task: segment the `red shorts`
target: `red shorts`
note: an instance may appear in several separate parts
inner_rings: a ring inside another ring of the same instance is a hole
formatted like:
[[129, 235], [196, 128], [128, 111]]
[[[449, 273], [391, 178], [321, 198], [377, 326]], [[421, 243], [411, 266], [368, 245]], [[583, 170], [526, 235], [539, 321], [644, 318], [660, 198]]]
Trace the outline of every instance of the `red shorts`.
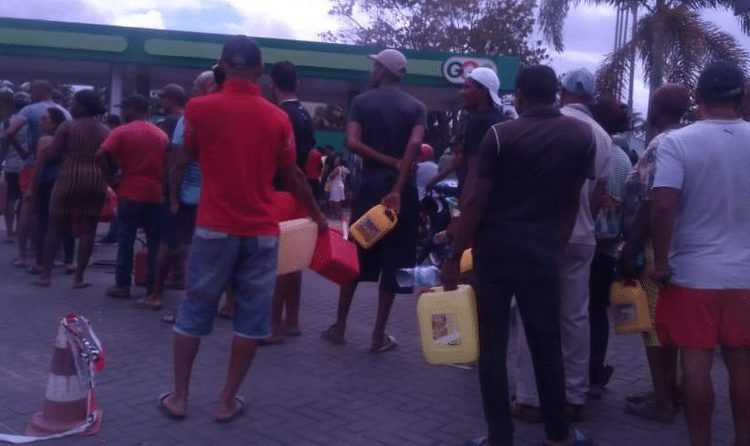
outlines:
[[750, 290], [718, 290], [686, 288], [672, 284], [662, 290], [657, 305], [655, 327], [662, 345], [674, 345], [682, 348], [699, 349], [714, 349], [717, 345], [727, 347], [741, 347], [750, 346]]
[[31, 175], [32, 170], [33, 166], [25, 165], [20, 172], [19, 177], [19, 181], [22, 194], [26, 195], [24, 194], [29, 190]]

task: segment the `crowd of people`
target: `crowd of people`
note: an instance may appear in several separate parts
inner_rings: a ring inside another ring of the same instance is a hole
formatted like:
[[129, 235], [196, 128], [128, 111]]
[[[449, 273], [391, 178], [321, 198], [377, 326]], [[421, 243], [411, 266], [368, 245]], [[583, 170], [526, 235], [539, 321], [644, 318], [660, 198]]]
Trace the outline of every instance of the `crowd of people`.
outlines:
[[[277, 62], [271, 70], [272, 102], [262, 96], [259, 82], [264, 67], [260, 48], [252, 39], [238, 35], [226, 41], [218, 65], [196, 77], [190, 100], [181, 85], [168, 84], [157, 92], [163, 119], [152, 123], [148, 98], [134, 94], [120, 103], [122, 123], [114, 115], [108, 116], [94, 90], [76, 91], [69, 111], [53, 100], [54, 88], [48, 81], [33, 81], [29, 93], [0, 87], [0, 107], [7, 241], [17, 243], [18, 255], [13, 264], [39, 276], [34, 285], [49, 286], [60, 246], [75, 289], [90, 286], [84, 279], [109, 186], [117, 193], [117, 213], [109, 236], [117, 241], [115, 284], [105, 291], [111, 298], [130, 299], [135, 245], [142, 228], [148, 253], [146, 295], [134, 302], [143, 309], [162, 310], [166, 287], [185, 287], [177, 312], [163, 318], [174, 325], [174, 389], [159, 396], [159, 408], [173, 419], [187, 416], [190, 375], [203, 336], [210, 334], [217, 312], [234, 319], [229, 369], [215, 414], [216, 422], [231, 422], [243, 413], [245, 401], [237, 394], [260, 344], [282, 344], [286, 336], [300, 336], [299, 312], [302, 283], [300, 272], [277, 276], [279, 222], [277, 192], [290, 194], [324, 233], [329, 217], [344, 221], [344, 205], [350, 203], [352, 222], [381, 202], [399, 215], [396, 227], [370, 250], [359, 248], [360, 277], [341, 286], [336, 320], [321, 336], [332, 345], [345, 344], [347, 319], [359, 282], [378, 282], [379, 298], [370, 351], [383, 354], [399, 344], [386, 328], [395, 296], [414, 292], [398, 283], [396, 273], [415, 264], [420, 201], [440, 180], [456, 175], [460, 202], [445, 235], [449, 243], [440, 277], [448, 291], [465, 279], [476, 289], [480, 339], [479, 381], [489, 435], [467, 442], [475, 446], [513, 445], [513, 419], [545, 425], [546, 445], [590, 445], [593, 441], [570, 424], [583, 419], [587, 400], [602, 398], [615, 369], [607, 363], [609, 289], [614, 280], [641, 281], [648, 297], [654, 328], [643, 335], [655, 391], [627, 397], [626, 412], [655, 422], [672, 423], [683, 406], [693, 446], [710, 446], [713, 397], [710, 374], [715, 348], [720, 345], [728, 372], [737, 446], [750, 446], [750, 230], [750, 181], [743, 168], [750, 164], [750, 124], [744, 122], [746, 77], [738, 67], [724, 62], [711, 63], [700, 76], [694, 97], [702, 120], [681, 128], [693, 103], [687, 87], [670, 83], [652, 93], [648, 121], [659, 134], [635, 163], [613, 137], [629, 129], [628, 109], [613, 98], [597, 96], [594, 75], [584, 68], [559, 76], [547, 65], [522, 68], [515, 83], [516, 120], [504, 111], [497, 74], [484, 67], [469, 72], [459, 95], [467, 117], [455, 128], [450, 159], [434, 162], [435, 150], [424, 141], [427, 117], [426, 105], [400, 88], [408, 65], [404, 54], [390, 48], [372, 56], [371, 89], [355, 97], [349, 106], [345, 145], [356, 157], [351, 165], [330, 147], [316, 148], [313, 120], [297, 97], [297, 73], [293, 62]], [[515, 389], [509, 389], [507, 363], [511, 300], [515, 297], [520, 316]], [[473, 245], [474, 271], [468, 278], [459, 275], [460, 254]]]

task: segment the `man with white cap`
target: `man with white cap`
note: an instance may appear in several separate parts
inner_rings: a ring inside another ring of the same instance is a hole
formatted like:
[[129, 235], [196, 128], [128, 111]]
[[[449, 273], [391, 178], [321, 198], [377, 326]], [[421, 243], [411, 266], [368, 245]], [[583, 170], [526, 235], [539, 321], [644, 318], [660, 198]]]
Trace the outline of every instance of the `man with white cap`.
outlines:
[[[565, 73], [560, 94], [563, 114], [585, 122], [592, 128], [596, 146], [594, 173], [596, 178], [586, 181], [580, 193], [578, 216], [571, 236], [560, 262], [561, 330], [568, 408], [573, 421], [581, 419], [583, 406], [586, 402], [589, 385], [590, 334], [589, 315], [589, 290], [590, 268], [596, 249], [595, 226], [595, 217], [598, 213], [601, 200], [604, 195], [607, 182], [612, 141], [610, 136], [594, 119], [588, 105], [592, 103], [595, 92], [595, 79], [591, 72], [584, 68]], [[519, 351], [515, 401], [512, 411], [516, 418], [526, 421], [539, 420], [539, 399], [527, 340], [523, 329], [518, 329], [518, 345]]]
[[493, 70], [484, 67], [480, 67], [472, 70], [467, 76], [459, 94], [462, 104], [469, 115], [463, 135], [458, 135], [461, 141], [460, 162], [456, 162], [448, 169], [443, 171], [430, 182], [430, 188], [456, 170], [460, 191], [466, 190], [467, 174], [472, 164], [477, 162], [481, 143], [485, 135], [491, 126], [505, 120], [502, 110], [502, 103], [498, 93], [500, 86], [500, 81]]
[[400, 81], [406, 73], [407, 58], [397, 50], [387, 49], [370, 57], [374, 62], [371, 78], [374, 88], [354, 98], [350, 106], [346, 139], [349, 150], [363, 159], [362, 180], [352, 207], [352, 222], [356, 220], [374, 206], [381, 203], [398, 213], [398, 223], [390, 233], [368, 251], [359, 248], [360, 276], [350, 284], [341, 287], [337, 321], [323, 333], [323, 338], [334, 345], [343, 344], [347, 317], [358, 282], [379, 282], [379, 303], [376, 323], [372, 335], [371, 352], [378, 353], [390, 350], [396, 346], [395, 338], [384, 333], [395, 294], [412, 294], [411, 288], [400, 287], [396, 280], [396, 272], [402, 268], [414, 267], [418, 222], [418, 195], [412, 172], [426, 128], [426, 108], [424, 104], [399, 89]]

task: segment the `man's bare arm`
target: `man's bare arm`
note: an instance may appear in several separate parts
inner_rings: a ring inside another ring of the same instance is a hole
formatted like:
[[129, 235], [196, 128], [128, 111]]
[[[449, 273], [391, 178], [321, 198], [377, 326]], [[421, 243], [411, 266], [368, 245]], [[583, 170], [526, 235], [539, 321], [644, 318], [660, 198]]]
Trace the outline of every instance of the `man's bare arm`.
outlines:
[[652, 197], [651, 231], [654, 248], [654, 278], [663, 283], [667, 282], [670, 274], [668, 257], [670, 246], [680, 198], [680, 190], [666, 187], [653, 188]]

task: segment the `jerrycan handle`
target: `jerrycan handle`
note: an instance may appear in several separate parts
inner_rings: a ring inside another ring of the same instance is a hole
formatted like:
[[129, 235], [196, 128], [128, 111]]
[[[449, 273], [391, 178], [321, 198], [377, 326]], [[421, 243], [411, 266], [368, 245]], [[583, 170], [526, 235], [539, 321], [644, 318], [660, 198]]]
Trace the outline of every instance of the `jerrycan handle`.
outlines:
[[396, 212], [392, 209], [387, 207], [384, 208], [384, 213], [387, 218], [393, 223], [397, 223], [397, 216]]

